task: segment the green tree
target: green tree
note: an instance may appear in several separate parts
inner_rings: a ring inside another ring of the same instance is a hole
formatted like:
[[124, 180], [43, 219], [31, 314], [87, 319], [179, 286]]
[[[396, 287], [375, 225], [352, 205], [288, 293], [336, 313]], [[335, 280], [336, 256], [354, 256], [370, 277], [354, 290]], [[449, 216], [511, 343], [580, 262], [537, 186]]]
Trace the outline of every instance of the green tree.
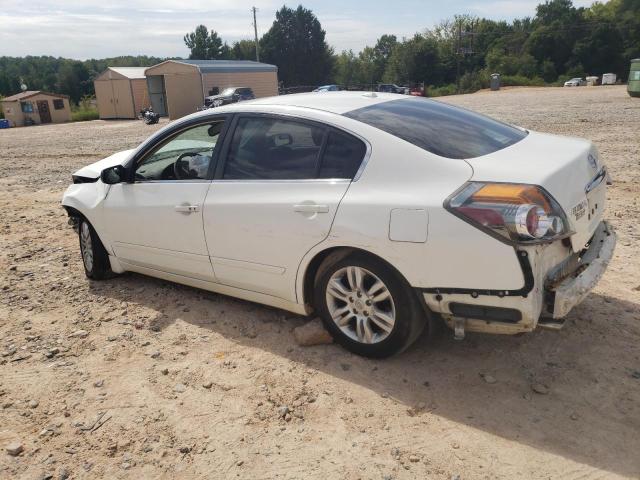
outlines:
[[71, 101], [77, 104], [82, 97], [93, 93], [93, 82], [86, 67], [82, 62], [76, 61], [67, 61], [62, 66], [58, 73], [57, 90], [70, 96]]
[[222, 40], [214, 30], [209, 31], [205, 25], [200, 25], [196, 27], [195, 31], [187, 34], [183, 38], [185, 45], [189, 48], [190, 52], [189, 59], [207, 60], [224, 58], [229, 56], [228, 50], [228, 46], [224, 45]]
[[373, 57], [375, 65], [375, 82], [379, 82], [381, 81], [394, 48], [398, 45], [397, 36], [385, 34], [378, 39], [373, 49]]
[[241, 41], [234, 42], [231, 48], [231, 58], [238, 60], [255, 60], [256, 58], [255, 41], [251, 40], [239, 40]]
[[384, 76], [385, 81], [402, 84], [411, 83], [424, 83], [428, 85], [441, 83], [443, 79], [443, 70], [440, 58], [440, 54], [437, 41], [434, 38], [425, 36], [417, 33], [414, 37], [399, 44], [395, 47], [388, 61], [387, 67]]
[[334, 66], [334, 80], [337, 84], [346, 86], [353, 85], [360, 82], [359, 67], [360, 67], [358, 58], [352, 50], [342, 52], [336, 56]]
[[548, 59], [553, 62], [556, 71], [563, 72], [572, 65], [576, 64], [573, 54], [574, 45], [583, 33], [583, 17], [584, 9], [576, 9], [570, 0], [549, 0], [542, 4], [538, 5], [533, 23], [534, 30], [526, 41], [526, 49], [536, 59]]
[[325, 32], [322, 28], [320, 23], [311, 10], [298, 6], [295, 10], [284, 6], [276, 14], [276, 18], [271, 27], [260, 40], [261, 59], [278, 66], [278, 73], [279, 79], [289, 86], [296, 85], [318, 85], [326, 82], [332, 77], [333, 63], [333, 52], [325, 40]]

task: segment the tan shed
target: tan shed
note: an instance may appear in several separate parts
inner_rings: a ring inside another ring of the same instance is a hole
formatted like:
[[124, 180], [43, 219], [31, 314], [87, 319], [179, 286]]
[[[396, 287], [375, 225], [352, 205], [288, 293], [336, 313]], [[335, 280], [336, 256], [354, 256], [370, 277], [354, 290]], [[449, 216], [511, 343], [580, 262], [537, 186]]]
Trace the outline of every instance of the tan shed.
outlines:
[[21, 93], [1, 99], [2, 107], [5, 118], [9, 121], [11, 126], [20, 126], [49, 123], [61, 123], [71, 121], [71, 111], [69, 101], [69, 97], [65, 95], [45, 92], [41, 91], [26, 91]]
[[146, 69], [148, 89], [154, 111], [163, 115], [168, 115], [170, 119], [176, 119], [194, 112], [204, 104], [204, 98], [218, 93], [229, 87], [250, 87], [257, 98], [278, 95], [277, 66], [251, 61], [221, 60], [168, 60], [159, 64]]
[[109, 67], [94, 80], [98, 111], [101, 119], [129, 119], [136, 118], [141, 109], [148, 107], [150, 103], [145, 72], [146, 67]]

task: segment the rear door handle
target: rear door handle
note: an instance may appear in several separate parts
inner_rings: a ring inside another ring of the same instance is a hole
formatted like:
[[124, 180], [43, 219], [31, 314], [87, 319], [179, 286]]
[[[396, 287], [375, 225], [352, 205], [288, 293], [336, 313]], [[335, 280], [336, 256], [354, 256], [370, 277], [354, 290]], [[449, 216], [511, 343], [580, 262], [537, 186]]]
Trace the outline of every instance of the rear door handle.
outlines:
[[191, 213], [198, 212], [199, 210], [199, 206], [197, 205], [178, 205], [173, 208], [176, 212], [189, 214]]
[[309, 204], [298, 204], [294, 206], [294, 211], [301, 213], [329, 213], [329, 205]]

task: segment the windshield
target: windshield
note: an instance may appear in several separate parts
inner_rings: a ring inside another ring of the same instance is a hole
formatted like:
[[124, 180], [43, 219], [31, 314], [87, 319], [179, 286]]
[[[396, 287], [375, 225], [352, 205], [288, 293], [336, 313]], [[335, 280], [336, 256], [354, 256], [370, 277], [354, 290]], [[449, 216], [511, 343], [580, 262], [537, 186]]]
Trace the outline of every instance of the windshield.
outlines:
[[455, 159], [467, 159], [489, 154], [512, 145], [527, 136], [528, 132], [476, 113], [440, 102], [416, 97], [380, 103], [345, 113], [344, 115], [377, 128], [413, 144], [431, 153], [444, 157]]
[[235, 88], [226, 88], [222, 93], [222, 95], [227, 96], [233, 95], [235, 91]]

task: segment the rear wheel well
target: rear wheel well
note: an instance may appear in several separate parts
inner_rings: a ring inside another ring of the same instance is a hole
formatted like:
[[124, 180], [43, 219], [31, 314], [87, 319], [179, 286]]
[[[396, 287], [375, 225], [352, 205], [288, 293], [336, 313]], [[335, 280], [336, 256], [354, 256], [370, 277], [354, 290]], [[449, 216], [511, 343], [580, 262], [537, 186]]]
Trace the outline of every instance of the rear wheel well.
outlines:
[[[385, 259], [366, 250], [353, 247], [334, 247], [319, 252], [311, 261], [307, 267], [304, 280], [303, 287], [304, 303], [315, 309], [313, 302], [313, 294], [315, 281], [320, 268], [327, 259], [331, 257], [330, 265], [349, 255], [355, 253], [375, 260], [383, 263], [395, 272], [402, 281], [404, 281], [407, 287], [413, 290], [406, 278], [391, 264]], [[423, 307], [427, 308], [423, 298], [420, 302]]]

